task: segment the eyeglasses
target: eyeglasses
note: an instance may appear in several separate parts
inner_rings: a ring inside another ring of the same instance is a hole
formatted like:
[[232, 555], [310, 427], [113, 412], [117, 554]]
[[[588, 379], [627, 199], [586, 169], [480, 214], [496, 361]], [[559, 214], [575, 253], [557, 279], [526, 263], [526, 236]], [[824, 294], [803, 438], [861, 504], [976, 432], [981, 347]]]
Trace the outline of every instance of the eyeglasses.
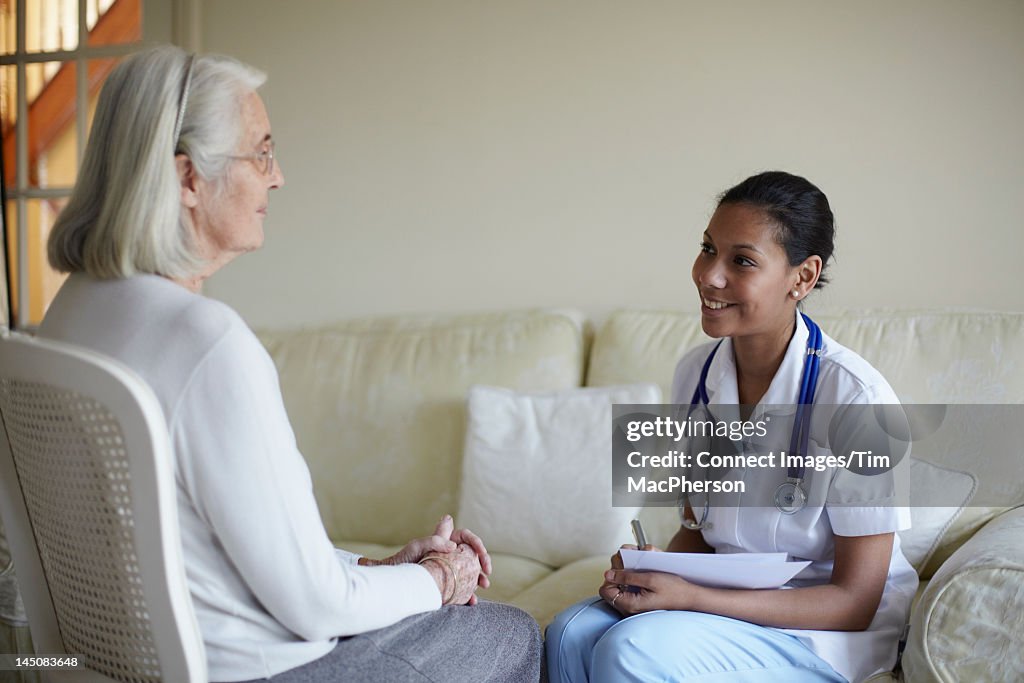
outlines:
[[275, 143], [272, 139], [265, 143], [264, 147], [261, 151], [243, 155], [227, 155], [229, 159], [248, 160], [255, 161], [265, 175], [270, 175], [273, 171], [275, 160]]

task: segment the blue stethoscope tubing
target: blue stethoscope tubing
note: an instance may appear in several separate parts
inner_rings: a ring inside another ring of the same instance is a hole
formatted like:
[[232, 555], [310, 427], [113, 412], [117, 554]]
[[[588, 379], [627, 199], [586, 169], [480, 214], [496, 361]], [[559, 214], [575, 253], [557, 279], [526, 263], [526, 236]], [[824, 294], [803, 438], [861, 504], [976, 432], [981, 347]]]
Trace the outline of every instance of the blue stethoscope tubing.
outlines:
[[[806, 455], [809, 442], [809, 427], [817, 385], [824, 338], [819, 326], [808, 316], [801, 312], [801, 316], [808, 330], [808, 339], [794, 426], [791, 436], [790, 453], [800, 456]], [[777, 509], [784, 514], [795, 514], [806, 506], [807, 498], [802, 486], [806, 470], [802, 462], [802, 457], [797, 457], [801, 464], [787, 468], [787, 479], [776, 489], [774, 500]], [[698, 405], [708, 406], [709, 400], [706, 388], [706, 380], [712, 361], [722, 342], [718, 342], [712, 350], [702, 368], [698, 384], [692, 397], [687, 420]], [[680, 497], [680, 515], [684, 526], [693, 530], [705, 528], [709, 511], [709, 499], [706, 495], [700, 521], [691, 521], [683, 515], [684, 499]]]

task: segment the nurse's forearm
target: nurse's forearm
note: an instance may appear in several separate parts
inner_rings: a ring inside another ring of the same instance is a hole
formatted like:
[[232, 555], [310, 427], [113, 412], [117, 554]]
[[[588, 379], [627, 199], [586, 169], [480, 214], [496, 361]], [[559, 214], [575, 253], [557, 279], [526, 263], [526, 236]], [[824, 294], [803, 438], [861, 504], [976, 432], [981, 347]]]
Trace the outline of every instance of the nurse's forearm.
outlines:
[[698, 587], [692, 596], [690, 610], [726, 616], [762, 625], [783, 628], [848, 631], [864, 630], [868, 627], [877, 609], [881, 595], [880, 589], [874, 597], [863, 595], [857, 591], [830, 584], [820, 586], [785, 590], [735, 590]]
[[835, 536], [835, 557], [831, 582], [820, 586], [781, 590], [738, 590], [716, 589], [689, 585], [693, 591], [678, 591], [682, 598], [684, 592], [689, 593], [690, 606], [681, 608], [727, 616], [768, 626], [803, 629], [842, 630], [862, 630], [868, 627], [876, 612], [884, 589], [893, 546], [893, 533], [858, 537]]

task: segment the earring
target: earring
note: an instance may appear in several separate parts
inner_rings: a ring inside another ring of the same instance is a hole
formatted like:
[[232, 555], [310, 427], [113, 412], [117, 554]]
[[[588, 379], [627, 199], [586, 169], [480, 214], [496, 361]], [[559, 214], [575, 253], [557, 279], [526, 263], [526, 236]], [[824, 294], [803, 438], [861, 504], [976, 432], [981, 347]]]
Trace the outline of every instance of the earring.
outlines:
[[794, 289], [792, 292], [792, 297], [795, 299], [799, 299], [799, 290]]

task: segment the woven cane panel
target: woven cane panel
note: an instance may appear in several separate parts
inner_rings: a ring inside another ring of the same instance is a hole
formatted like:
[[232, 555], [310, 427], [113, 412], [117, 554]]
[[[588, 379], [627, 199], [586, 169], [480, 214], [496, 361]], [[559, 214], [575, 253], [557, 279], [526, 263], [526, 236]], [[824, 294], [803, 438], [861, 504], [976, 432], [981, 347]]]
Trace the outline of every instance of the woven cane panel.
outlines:
[[160, 680], [157, 652], [150, 633], [149, 619], [133, 544], [129, 462], [117, 419], [98, 401], [42, 384], [1, 380], [0, 393], [11, 447], [67, 653], [85, 655], [89, 667], [120, 681], [144, 683]]

